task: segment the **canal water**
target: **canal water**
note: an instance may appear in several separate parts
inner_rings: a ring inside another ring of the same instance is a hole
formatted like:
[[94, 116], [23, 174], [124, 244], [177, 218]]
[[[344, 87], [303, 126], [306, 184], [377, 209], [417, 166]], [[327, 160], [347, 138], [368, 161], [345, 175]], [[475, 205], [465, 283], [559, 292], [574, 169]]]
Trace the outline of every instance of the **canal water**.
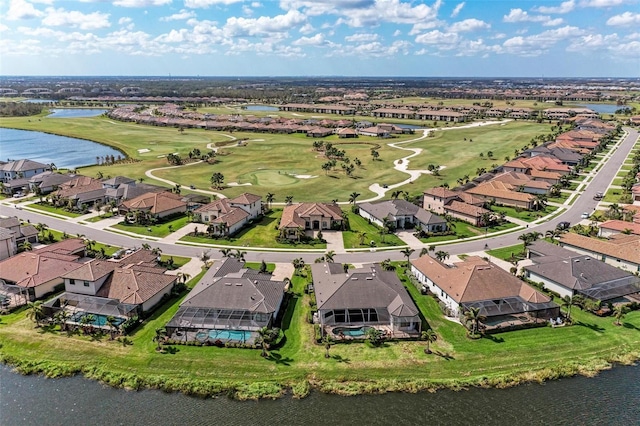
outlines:
[[103, 157], [109, 155], [116, 157], [123, 154], [115, 149], [91, 141], [54, 135], [41, 132], [0, 128], [0, 160], [5, 161], [9, 160], [29, 159], [46, 164], [54, 163], [59, 168], [73, 168], [95, 164], [97, 156]]
[[17, 375], [5, 366], [0, 366], [0, 424], [4, 426], [25, 425], [93, 425], [253, 425], [509, 425], [640, 425], [640, 366], [614, 368], [594, 378], [576, 377], [539, 384], [529, 384], [507, 389], [476, 389], [413, 394], [398, 393], [349, 397], [313, 393], [305, 399], [295, 400], [289, 397], [272, 400], [240, 402], [226, 398], [204, 399], [150, 390], [135, 392], [110, 388], [80, 377], [57, 379]]

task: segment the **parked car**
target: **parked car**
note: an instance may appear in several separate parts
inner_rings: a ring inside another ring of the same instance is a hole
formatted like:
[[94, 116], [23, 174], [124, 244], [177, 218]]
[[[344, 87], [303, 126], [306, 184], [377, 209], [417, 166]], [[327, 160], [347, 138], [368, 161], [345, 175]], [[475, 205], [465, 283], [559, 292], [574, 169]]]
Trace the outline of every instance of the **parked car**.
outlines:
[[567, 221], [563, 221], [559, 223], [558, 224], [556, 228], [559, 230], [565, 230], [570, 228], [571, 223]]
[[590, 216], [588, 212], [584, 212], [581, 214], [581, 218], [584, 219], [588, 219], [589, 217]]
[[13, 198], [20, 198], [24, 196], [25, 195], [21, 192], [16, 192], [18, 193], [13, 194]]

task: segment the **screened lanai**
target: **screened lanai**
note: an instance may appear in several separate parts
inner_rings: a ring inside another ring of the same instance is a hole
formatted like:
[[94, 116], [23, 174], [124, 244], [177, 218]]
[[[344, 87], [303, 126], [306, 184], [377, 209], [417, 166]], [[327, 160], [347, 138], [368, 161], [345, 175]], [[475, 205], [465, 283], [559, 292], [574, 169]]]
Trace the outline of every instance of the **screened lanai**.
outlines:
[[28, 289], [17, 285], [7, 284], [4, 280], [0, 279], [0, 309], [5, 310], [24, 305], [30, 301]]
[[182, 306], [170, 321], [165, 325], [168, 331], [179, 330], [185, 331], [192, 330], [227, 329], [254, 331], [269, 325], [272, 317], [269, 313], [258, 313], [252, 312], [242, 309], [224, 309]]
[[590, 288], [583, 290], [578, 290], [579, 293], [592, 299], [603, 302], [640, 292], [640, 279], [635, 276], [630, 276], [619, 279], [610, 281], [595, 285]]
[[557, 317], [559, 313], [559, 306], [551, 300], [545, 303], [530, 303], [521, 298], [517, 297], [510, 297], [493, 300], [486, 300], [469, 302], [461, 304], [463, 308], [463, 312], [473, 308], [479, 309], [479, 315], [489, 318], [510, 315], [528, 314], [535, 318], [548, 318]]
[[71, 314], [71, 318], [77, 318], [75, 314], [97, 315], [103, 317], [114, 316], [112, 317], [127, 319], [133, 317], [138, 314], [138, 305], [120, 303], [119, 300], [65, 292], [59, 296], [50, 300], [43, 304], [44, 311], [46, 315], [51, 316], [55, 315], [58, 311], [64, 310]]

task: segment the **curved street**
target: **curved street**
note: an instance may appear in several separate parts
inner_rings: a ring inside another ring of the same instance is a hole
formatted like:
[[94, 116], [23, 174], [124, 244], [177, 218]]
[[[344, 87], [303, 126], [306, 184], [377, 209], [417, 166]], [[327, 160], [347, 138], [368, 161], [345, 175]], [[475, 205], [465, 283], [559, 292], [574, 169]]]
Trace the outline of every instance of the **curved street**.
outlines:
[[[592, 213], [598, 204], [592, 197], [598, 192], [605, 193], [629, 153], [638, 139], [639, 133], [636, 129], [625, 128], [626, 134], [623, 139], [591, 181], [587, 183], [582, 193], [578, 195], [574, 203], [566, 208], [561, 214], [539, 224], [533, 223], [514, 232], [493, 237], [447, 244], [443, 243], [437, 244], [439, 249], [444, 250], [453, 255], [486, 250], [485, 244], [491, 249], [513, 245], [520, 243], [517, 237], [526, 232], [537, 231], [543, 233], [550, 229], [554, 229], [559, 222], [568, 221], [573, 225], [581, 220], [580, 216], [584, 212]], [[150, 243], [153, 247], [159, 247], [164, 254], [177, 256], [198, 257], [205, 251], [209, 251], [211, 259], [221, 258], [218, 248], [199, 247], [150, 241], [143, 237], [137, 238], [85, 226], [69, 221], [30, 211], [15, 208], [15, 205], [0, 204], [0, 214], [8, 216], [16, 216], [26, 221], [46, 224], [49, 228], [72, 234], [83, 234], [88, 238], [106, 244], [122, 247], [130, 247], [139, 246], [144, 242]], [[280, 263], [290, 262], [294, 258], [302, 257], [307, 262], [313, 262], [318, 256], [319, 251], [272, 251], [252, 247], [242, 249], [247, 252], [245, 257], [249, 261], [264, 261]], [[366, 263], [379, 262], [385, 259], [398, 260], [406, 259], [398, 250], [380, 250], [374, 251], [366, 251], [337, 254], [334, 261], [345, 263]], [[419, 250], [413, 253], [413, 259], [419, 255]]]

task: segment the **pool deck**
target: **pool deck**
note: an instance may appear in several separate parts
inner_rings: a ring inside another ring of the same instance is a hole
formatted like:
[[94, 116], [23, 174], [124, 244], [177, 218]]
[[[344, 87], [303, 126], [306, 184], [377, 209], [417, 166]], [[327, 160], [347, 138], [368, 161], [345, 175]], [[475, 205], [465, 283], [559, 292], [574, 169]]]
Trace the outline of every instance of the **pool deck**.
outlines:
[[324, 326], [324, 333], [330, 335], [334, 340], [338, 341], [364, 340], [367, 338], [365, 334], [359, 336], [339, 335], [334, 334], [333, 330], [343, 328], [354, 328], [369, 327], [379, 329], [383, 334], [383, 338], [388, 339], [408, 339], [421, 337], [419, 332], [410, 332], [394, 330], [388, 325], [359, 325], [361, 326], [342, 325]]
[[[236, 340], [213, 338], [209, 337], [206, 339], [202, 339], [200, 333], [206, 333], [208, 336], [210, 330], [200, 330], [196, 331], [177, 331], [171, 335], [171, 340], [179, 342], [188, 342], [193, 341], [212, 344], [219, 339], [223, 343], [231, 342], [232, 343], [242, 343], [250, 345], [256, 344], [258, 337], [257, 332], [250, 330], [245, 330], [251, 333], [248, 339], [244, 341]], [[220, 329], [219, 332], [228, 331], [232, 330], [226, 330]]]

